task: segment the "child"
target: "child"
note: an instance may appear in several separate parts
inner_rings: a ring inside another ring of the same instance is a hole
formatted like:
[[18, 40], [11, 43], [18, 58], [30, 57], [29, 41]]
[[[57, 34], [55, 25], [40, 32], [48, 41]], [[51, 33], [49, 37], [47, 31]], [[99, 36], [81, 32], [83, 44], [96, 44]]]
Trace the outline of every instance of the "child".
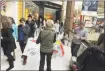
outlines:
[[[27, 24], [25, 24], [25, 20], [26, 19], [22, 18], [20, 20], [20, 25], [18, 27], [18, 39], [21, 50], [22, 54], [23, 53], [27, 42], [30, 29], [29, 25]], [[22, 57], [24, 61], [23, 60], [23, 65], [27, 64], [26, 63], [27, 56], [22, 56]]]

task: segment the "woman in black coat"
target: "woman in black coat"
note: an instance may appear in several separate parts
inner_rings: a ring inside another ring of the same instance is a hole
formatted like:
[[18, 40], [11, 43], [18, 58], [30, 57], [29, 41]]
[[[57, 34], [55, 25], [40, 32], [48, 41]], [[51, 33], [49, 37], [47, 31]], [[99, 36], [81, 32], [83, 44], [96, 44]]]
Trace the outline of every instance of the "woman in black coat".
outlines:
[[14, 63], [13, 63], [15, 59], [14, 58], [11, 54], [12, 51], [13, 53], [14, 49], [16, 49], [15, 39], [14, 38], [12, 34], [13, 32], [12, 28], [9, 28], [10, 26], [9, 27], [10, 23], [8, 17], [4, 16], [2, 16], [1, 19], [2, 26], [1, 33], [2, 34], [1, 37], [2, 35], [1, 40], [1, 45], [3, 49], [5, 55], [7, 56], [9, 64], [9, 68], [5, 71], [8, 71], [12, 69], [13, 67], [14, 69]]

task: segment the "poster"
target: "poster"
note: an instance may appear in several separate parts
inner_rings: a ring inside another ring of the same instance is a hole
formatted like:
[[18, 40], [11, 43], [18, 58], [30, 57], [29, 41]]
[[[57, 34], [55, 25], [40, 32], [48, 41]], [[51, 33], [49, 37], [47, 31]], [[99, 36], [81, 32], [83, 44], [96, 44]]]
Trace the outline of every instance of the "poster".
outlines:
[[97, 16], [98, 3], [98, 0], [84, 0], [82, 6], [82, 15], [93, 16], [95, 16], [93, 17]]

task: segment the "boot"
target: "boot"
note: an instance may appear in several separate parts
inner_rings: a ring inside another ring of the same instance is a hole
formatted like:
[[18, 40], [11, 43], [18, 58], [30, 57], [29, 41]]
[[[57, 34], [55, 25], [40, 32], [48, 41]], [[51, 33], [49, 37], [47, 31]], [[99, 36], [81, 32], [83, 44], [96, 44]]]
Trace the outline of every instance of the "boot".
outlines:
[[5, 71], [10, 71], [13, 67], [14, 69], [14, 65], [13, 61], [9, 61], [9, 68]]
[[23, 65], [26, 65], [27, 61], [27, 56], [23, 56]]

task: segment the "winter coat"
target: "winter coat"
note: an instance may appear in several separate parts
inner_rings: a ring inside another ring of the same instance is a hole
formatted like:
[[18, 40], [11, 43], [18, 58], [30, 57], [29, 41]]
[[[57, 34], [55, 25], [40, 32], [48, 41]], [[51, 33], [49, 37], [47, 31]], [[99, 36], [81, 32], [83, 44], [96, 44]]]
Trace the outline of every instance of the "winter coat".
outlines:
[[[25, 24], [25, 26], [20, 25], [18, 26], [18, 39], [20, 41], [21, 39], [23, 39], [26, 44], [29, 37], [29, 31], [30, 31], [30, 28], [28, 24]], [[22, 32], [24, 34], [21, 36], [20, 32]], [[21, 30], [20, 28], [22, 28]], [[22, 38], [19, 37], [22, 37]], [[23, 37], [22, 36], [23, 36]]]
[[34, 37], [35, 29], [35, 25], [33, 21], [32, 20], [30, 24], [27, 20], [26, 23], [27, 24], [28, 24], [30, 28], [29, 35], [29, 37]]
[[2, 29], [1, 32], [2, 35], [0, 35], [4, 38], [2, 39], [1, 40], [1, 45], [3, 48], [5, 53], [6, 51], [8, 53], [9, 51], [9, 53], [14, 51], [14, 49], [16, 49], [15, 39], [14, 38], [12, 34], [13, 33], [13, 29], [11, 28], [4, 28], [6, 29]]
[[13, 31], [14, 29], [13, 35], [16, 40], [18, 40], [18, 26], [15, 25], [17, 24], [13, 24], [12, 27]]
[[42, 33], [40, 33], [36, 43], [40, 43], [41, 45], [40, 51], [46, 53], [51, 53], [53, 50], [53, 44], [56, 40], [56, 35], [54, 31], [55, 30], [49, 29], [45, 29], [40, 32]]

